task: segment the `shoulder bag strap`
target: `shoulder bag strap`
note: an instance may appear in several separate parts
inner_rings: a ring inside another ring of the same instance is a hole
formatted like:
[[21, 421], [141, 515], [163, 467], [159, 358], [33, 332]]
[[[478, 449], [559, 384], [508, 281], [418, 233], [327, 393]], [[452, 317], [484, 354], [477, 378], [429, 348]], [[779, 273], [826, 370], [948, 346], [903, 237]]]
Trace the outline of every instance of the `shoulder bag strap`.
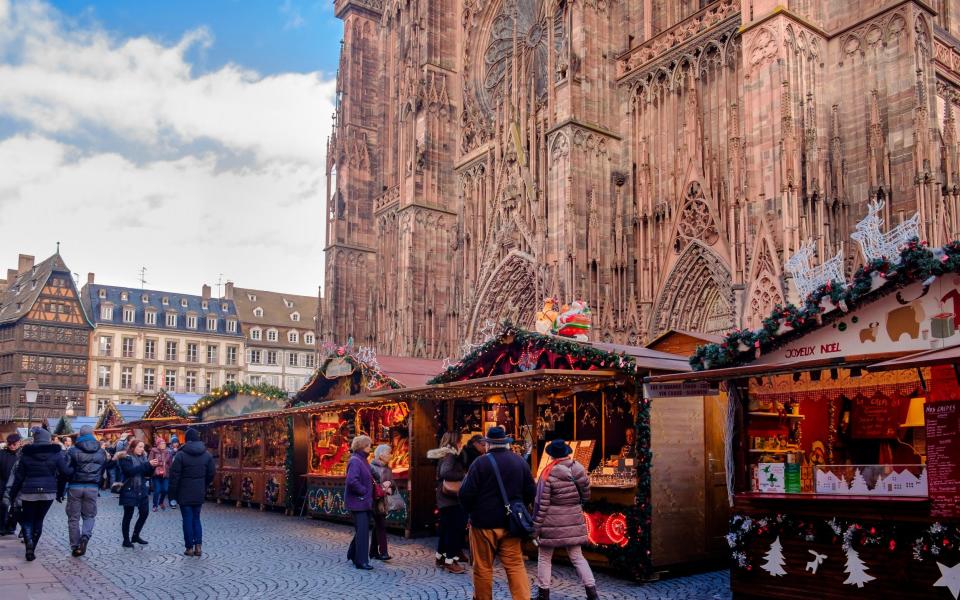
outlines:
[[505, 489], [497, 463], [492, 454], [488, 454], [485, 456], [490, 460], [501, 494], [504, 504], [508, 514], [510, 513], [510, 502]]

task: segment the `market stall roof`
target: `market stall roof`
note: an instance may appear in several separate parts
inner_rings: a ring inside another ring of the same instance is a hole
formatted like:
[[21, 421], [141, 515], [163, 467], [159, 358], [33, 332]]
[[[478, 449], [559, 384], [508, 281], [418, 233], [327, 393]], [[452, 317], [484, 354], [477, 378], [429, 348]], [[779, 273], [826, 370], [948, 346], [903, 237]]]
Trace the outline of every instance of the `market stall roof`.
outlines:
[[440, 399], [465, 398], [506, 392], [531, 391], [546, 391], [613, 380], [624, 375], [614, 370], [589, 370], [541, 369], [532, 371], [511, 373], [487, 377], [394, 390], [384, 390], [370, 394], [371, 398], [407, 401], [425, 398]]
[[[77, 416], [73, 417], [62, 417], [70, 422], [71, 433], [75, 434], [79, 433], [80, 428], [86, 425], [90, 425], [91, 427], [95, 427], [97, 420], [97, 416]], [[60, 423], [62, 418], [47, 418], [48, 429], [56, 435], [62, 435], [57, 433], [57, 428]]]
[[199, 394], [176, 393], [168, 392], [168, 395], [175, 400], [177, 404], [181, 406], [184, 410], [188, 410], [193, 405], [203, 396]]
[[688, 359], [683, 356], [642, 347], [599, 342], [578, 342], [571, 340], [580, 344], [596, 348], [602, 351], [627, 355], [633, 357], [638, 370], [663, 371], [673, 371], [686, 372], [691, 370]]
[[760, 364], [751, 364], [734, 367], [657, 375], [652, 375], [645, 378], [645, 382], [653, 383], [685, 381], [720, 381], [759, 376], [775, 375], [805, 371], [827, 369], [834, 367], [868, 367], [872, 364], [902, 355], [902, 353], [886, 353], [882, 354], [816, 359], [799, 363], [787, 360], [779, 362]]
[[960, 343], [948, 347], [915, 353], [874, 364], [867, 368], [871, 371], [883, 371], [926, 367], [944, 364], [960, 364]]
[[405, 387], [421, 386], [442, 370], [442, 361], [431, 359], [413, 358], [390, 356], [378, 356], [377, 360], [382, 370]]

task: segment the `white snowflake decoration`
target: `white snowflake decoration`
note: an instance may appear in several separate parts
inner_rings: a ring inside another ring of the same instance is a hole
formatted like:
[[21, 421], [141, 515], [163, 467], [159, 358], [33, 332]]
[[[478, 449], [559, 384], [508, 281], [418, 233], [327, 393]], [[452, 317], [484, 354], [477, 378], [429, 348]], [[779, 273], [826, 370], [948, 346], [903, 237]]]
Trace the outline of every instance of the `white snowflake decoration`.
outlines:
[[870, 260], [884, 258], [896, 263], [900, 261], [900, 249], [914, 237], [919, 237], [919, 216], [917, 212], [911, 217], [884, 234], [881, 230], [884, 221], [878, 216], [885, 203], [882, 200], [868, 204], [868, 215], [856, 225], [856, 231], [850, 236], [858, 242], [866, 259]]
[[806, 299], [809, 295], [820, 287], [832, 281], [844, 282], [842, 251], [816, 267], [812, 266], [811, 261], [815, 253], [814, 242], [810, 239], [795, 252], [785, 264], [786, 270], [792, 274], [794, 283], [801, 299]]

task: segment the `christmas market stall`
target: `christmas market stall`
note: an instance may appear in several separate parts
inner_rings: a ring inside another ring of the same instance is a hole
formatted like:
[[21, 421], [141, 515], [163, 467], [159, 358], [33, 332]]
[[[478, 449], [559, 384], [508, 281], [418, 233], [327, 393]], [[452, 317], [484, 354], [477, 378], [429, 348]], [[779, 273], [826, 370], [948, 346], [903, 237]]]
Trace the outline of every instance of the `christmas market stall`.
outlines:
[[[651, 472], [652, 457], [659, 451], [652, 443], [650, 400], [643, 398], [639, 382], [644, 375], [690, 370], [686, 358], [645, 348], [579, 341], [566, 337], [530, 332], [505, 323], [486, 334], [486, 341], [465, 349], [465, 355], [433, 379], [428, 386], [376, 392], [372, 396], [408, 404], [412, 417], [411, 448], [412, 492], [410, 506], [415, 527], [425, 528], [432, 524], [435, 492], [435, 465], [425, 455], [446, 431], [456, 431], [464, 441], [494, 425], [503, 426], [514, 440], [514, 450], [528, 459], [535, 474], [548, 463], [543, 447], [557, 437], [570, 441], [576, 459], [591, 471], [592, 495], [585, 508], [589, 529], [588, 558], [595, 564], [607, 565], [637, 578], [650, 577], [658, 563], [652, 552], [652, 537], [657, 535], [656, 523], [652, 523]], [[690, 497], [675, 496], [673, 503], [703, 503], [703, 489]], [[692, 544], [690, 539], [677, 538], [668, 543], [680, 548]], [[677, 439], [677, 443], [703, 448], [703, 441]], [[667, 468], [656, 476], [671, 478]], [[572, 334], [583, 335], [585, 328]]]
[[[217, 463], [217, 473], [211, 486], [210, 497], [217, 500], [260, 505], [261, 509], [267, 507], [288, 507], [288, 482], [290, 478], [288, 455], [292, 437], [289, 427], [289, 418], [281, 413], [288, 403], [287, 392], [272, 386], [228, 383], [196, 401], [187, 411], [199, 421], [193, 425], [199, 429], [206, 445]], [[167, 425], [164, 430], [182, 429], [184, 425]]]
[[98, 420], [96, 416], [75, 416], [71, 417], [66, 415], [58, 418], [47, 418], [47, 424], [48, 428], [54, 436], [65, 436], [76, 437], [79, 433], [80, 428], [87, 425], [95, 427]]
[[148, 408], [147, 404], [117, 404], [109, 399], [98, 417], [95, 427], [95, 432], [98, 438], [114, 442], [119, 438], [120, 434], [126, 431], [132, 431], [138, 439], [146, 439], [142, 430], [131, 429], [130, 425], [140, 420]]
[[805, 246], [787, 263], [804, 304], [776, 307], [758, 330], [733, 330], [720, 342], [699, 347], [690, 362], [696, 372], [649, 377], [650, 384], [703, 382], [720, 384], [727, 400], [727, 483], [733, 509], [727, 538], [732, 558], [731, 585], [735, 598], [899, 598], [957, 598], [960, 588], [960, 343], [956, 323], [960, 300], [960, 242], [931, 250], [916, 239], [891, 245], [896, 229], [880, 249], [864, 246], [867, 263], [845, 282], [836, 256], [816, 268], [809, 265], [810, 246]]
[[380, 444], [390, 444], [392, 452], [390, 464], [403, 505], [387, 513], [387, 525], [407, 535], [413, 534], [416, 525], [409, 510], [415, 468], [411, 464], [412, 430], [417, 425], [406, 402], [373, 396], [377, 391], [399, 389], [407, 385], [422, 385], [442, 368], [440, 361], [413, 358], [377, 357], [370, 349], [347, 346], [326, 346], [317, 371], [293, 399], [293, 408], [286, 413], [291, 416], [294, 439], [294, 468], [302, 477], [303, 509], [313, 517], [346, 521], [351, 517], [344, 504], [345, 473], [352, 438], [361, 434], [371, 436], [374, 448]]
[[200, 394], [171, 393], [161, 388], [140, 419], [127, 425], [130, 429], [143, 431], [143, 439], [151, 446], [155, 444], [159, 436], [168, 442], [175, 437], [181, 444], [185, 441], [185, 430], [195, 419], [189, 415], [189, 409], [201, 399]]

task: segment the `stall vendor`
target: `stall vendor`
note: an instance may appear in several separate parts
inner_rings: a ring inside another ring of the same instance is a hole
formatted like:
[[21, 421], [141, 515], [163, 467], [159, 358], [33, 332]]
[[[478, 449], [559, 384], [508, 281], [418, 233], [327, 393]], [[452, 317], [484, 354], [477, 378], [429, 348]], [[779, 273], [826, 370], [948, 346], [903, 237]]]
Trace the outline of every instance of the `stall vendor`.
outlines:
[[634, 427], [627, 427], [625, 431], [626, 440], [620, 451], [619, 455], [616, 457], [619, 459], [632, 458], [636, 458], [636, 435]]

